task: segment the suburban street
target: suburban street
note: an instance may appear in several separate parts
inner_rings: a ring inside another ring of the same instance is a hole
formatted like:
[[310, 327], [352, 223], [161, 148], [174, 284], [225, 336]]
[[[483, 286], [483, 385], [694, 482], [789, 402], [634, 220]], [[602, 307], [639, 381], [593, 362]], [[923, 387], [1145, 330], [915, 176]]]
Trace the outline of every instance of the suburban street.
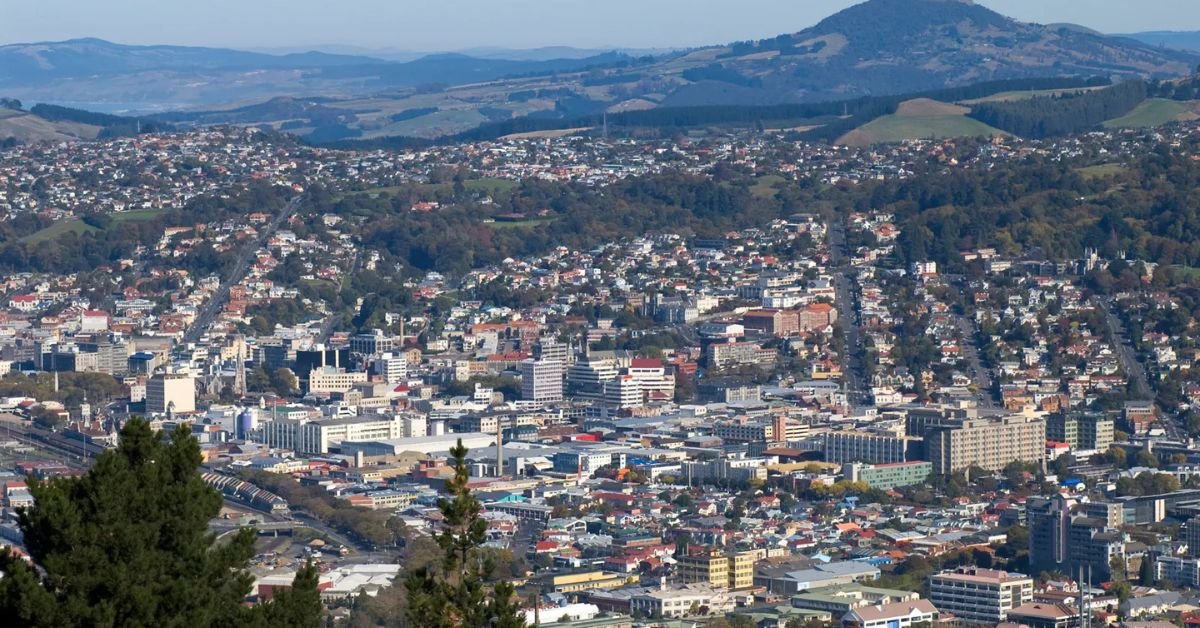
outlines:
[[865, 352], [859, 327], [858, 309], [856, 303], [855, 283], [851, 275], [851, 268], [847, 267], [848, 255], [844, 225], [840, 222], [835, 222], [830, 226], [829, 236], [831, 261], [836, 270], [834, 275], [835, 289], [835, 304], [838, 314], [838, 324], [843, 331], [845, 343], [845, 352], [843, 369], [844, 375], [843, 379], [850, 404], [867, 401], [869, 382], [865, 381], [865, 371], [863, 364]]
[[[1111, 309], [1106, 300], [1094, 296], [1093, 301], [1103, 312], [1113, 339], [1113, 346], [1122, 368], [1130, 378], [1134, 388], [1135, 399], [1143, 400], [1155, 400], [1155, 395], [1145, 368], [1138, 358], [1125, 329], [1125, 325]], [[1188, 434], [1179, 423], [1171, 417], [1160, 412], [1158, 424], [1172, 440], [1186, 440]]]
[[279, 213], [260, 229], [256, 239], [244, 245], [238, 255], [237, 262], [228, 276], [223, 279], [217, 291], [209, 300], [184, 335], [181, 344], [196, 343], [207, 330], [228, 299], [231, 287], [241, 282], [250, 268], [251, 263], [260, 247], [295, 213], [303, 199], [302, 194], [291, 198]]

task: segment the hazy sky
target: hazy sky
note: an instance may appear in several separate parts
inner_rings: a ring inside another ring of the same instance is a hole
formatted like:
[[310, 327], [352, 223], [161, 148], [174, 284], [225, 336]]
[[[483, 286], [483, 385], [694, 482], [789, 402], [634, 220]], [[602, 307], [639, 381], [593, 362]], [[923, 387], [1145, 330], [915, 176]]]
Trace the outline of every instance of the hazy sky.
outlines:
[[[190, 0], [0, 0], [0, 43], [41, 41], [93, 36], [131, 44], [157, 43], [261, 48], [338, 45], [430, 51], [489, 46], [524, 48], [557, 45], [595, 48], [692, 46], [766, 37], [801, 30], [856, 0]], [[1200, 30], [1200, 4], [1195, 0], [978, 0], [982, 4], [1019, 19], [1043, 23], [1072, 22], [1107, 32], [1150, 30]]]

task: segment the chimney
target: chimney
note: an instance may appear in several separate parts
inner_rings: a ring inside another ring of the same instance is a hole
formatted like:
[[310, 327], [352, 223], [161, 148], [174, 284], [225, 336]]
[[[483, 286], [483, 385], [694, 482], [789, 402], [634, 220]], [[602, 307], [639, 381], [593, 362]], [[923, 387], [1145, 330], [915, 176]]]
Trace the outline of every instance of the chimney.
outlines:
[[502, 424], [497, 417], [497, 422], [496, 435], [497, 439], [496, 444], [496, 478], [503, 478], [503, 463], [502, 428]]

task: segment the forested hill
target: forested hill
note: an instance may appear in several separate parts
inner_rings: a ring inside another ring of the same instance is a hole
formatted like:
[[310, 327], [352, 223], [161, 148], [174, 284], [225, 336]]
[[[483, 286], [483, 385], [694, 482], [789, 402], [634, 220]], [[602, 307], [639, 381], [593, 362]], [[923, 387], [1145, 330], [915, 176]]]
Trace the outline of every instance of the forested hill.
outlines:
[[903, 233], [896, 249], [908, 261], [932, 259], [956, 271], [966, 270], [961, 253], [978, 247], [993, 247], [1008, 255], [1062, 260], [1082, 258], [1085, 248], [1099, 248], [1101, 255], [1114, 260], [1125, 251], [1130, 257], [1167, 265], [1200, 267], [1200, 162], [1192, 157], [1200, 150], [1200, 139], [1193, 138], [1177, 147], [1147, 144], [1148, 153], [1132, 162], [1087, 166], [1050, 156], [1035, 157], [984, 171], [931, 172], [908, 180], [882, 183], [864, 195], [871, 206], [894, 211]]

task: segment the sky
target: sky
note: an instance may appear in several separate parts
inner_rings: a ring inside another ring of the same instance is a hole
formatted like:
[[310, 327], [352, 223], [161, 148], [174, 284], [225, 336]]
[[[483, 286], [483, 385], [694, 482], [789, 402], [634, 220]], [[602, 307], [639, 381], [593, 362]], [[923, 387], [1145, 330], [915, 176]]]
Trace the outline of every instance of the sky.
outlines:
[[[653, 48], [697, 46], [768, 37], [801, 30], [858, 0], [199, 0], [0, 0], [0, 43], [51, 41], [79, 37], [97, 37], [128, 44], [204, 45], [240, 48], [301, 48], [340, 45], [391, 50], [444, 51], [483, 47], [530, 48], [561, 45], [588, 48]], [[1200, 30], [1200, 8], [1196, 0], [977, 0], [981, 4], [1021, 20], [1043, 23], [1072, 22], [1105, 32], [1131, 32], [1147, 30]]]

